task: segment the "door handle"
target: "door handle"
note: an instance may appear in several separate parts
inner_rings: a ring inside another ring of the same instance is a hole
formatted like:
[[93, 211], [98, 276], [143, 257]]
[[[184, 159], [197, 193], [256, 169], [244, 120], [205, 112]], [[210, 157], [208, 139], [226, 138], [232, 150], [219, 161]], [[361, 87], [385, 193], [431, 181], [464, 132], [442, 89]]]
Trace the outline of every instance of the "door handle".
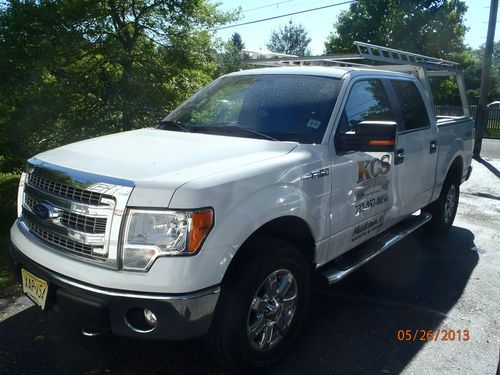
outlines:
[[431, 141], [430, 142], [430, 147], [429, 151], [431, 154], [436, 152], [437, 150], [437, 141], [435, 140]]
[[397, 149], [396, 152], [394, 164], [397, 165], [402, 164], [404, 161], [404, 149]]

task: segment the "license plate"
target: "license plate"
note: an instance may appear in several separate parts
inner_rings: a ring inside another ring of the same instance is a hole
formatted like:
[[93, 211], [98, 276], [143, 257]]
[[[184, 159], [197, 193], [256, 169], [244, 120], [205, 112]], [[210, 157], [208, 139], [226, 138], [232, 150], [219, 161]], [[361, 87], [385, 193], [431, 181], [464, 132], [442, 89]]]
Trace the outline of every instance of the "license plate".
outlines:
[[48, 283], [44, 280], [40, 279], [24, 269], [21, 269], [22, 277], [23, 292], [38, 305], [44, 310], [48, 291]]

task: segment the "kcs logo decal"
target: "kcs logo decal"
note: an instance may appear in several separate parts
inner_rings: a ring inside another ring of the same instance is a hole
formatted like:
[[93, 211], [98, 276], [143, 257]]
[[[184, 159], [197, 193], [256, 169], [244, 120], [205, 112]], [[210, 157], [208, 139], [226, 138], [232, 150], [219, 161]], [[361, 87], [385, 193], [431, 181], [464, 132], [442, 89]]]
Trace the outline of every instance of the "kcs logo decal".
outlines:
[[372, 178], [379, 176], [386, 175], [389, 171], [391, 166], [390, 161], [390, 154], [385, 154], [380, 159], [376, 158], [370, 160], [358, 161], [358, 178], [357, 183], [360, 183]]

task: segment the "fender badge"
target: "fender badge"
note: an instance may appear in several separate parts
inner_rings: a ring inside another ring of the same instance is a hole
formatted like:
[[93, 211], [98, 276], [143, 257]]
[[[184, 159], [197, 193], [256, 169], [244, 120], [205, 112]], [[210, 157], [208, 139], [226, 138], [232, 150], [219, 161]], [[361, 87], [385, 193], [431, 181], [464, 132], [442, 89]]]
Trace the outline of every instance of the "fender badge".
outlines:
[[322, 177], [328, 176], [329, 174], [329, 168], [322, 168], [324, 169], [320, 169], [307, 174], [301, 177], [302, 180], [311, 180], [316, 179]]

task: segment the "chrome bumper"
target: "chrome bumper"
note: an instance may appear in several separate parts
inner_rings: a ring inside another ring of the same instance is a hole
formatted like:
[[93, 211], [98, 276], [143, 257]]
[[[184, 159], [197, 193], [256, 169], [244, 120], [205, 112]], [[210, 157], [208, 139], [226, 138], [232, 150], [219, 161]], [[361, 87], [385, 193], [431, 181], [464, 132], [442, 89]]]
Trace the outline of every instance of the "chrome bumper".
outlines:
[[[49, 286], [46, 308], [60, 312], [79, 321], [83, 324], [99, 330], [108, 330], [117, 335], [146, 338], [165, 339], [188, 339], [200, 336], [208, 332], [221, 287], [217, 286], [186, 294], [166, 294], [130, 292], [118, 290], [106, 289], [83, 283], [56, 273], [32, 261], [21, 253], [14, 245], [10, 243], [9, 250], [16, 275], [20, 279], [20, 269], [24, 268], [34, 275], [48, 282]], [[155, 314], [157, 322], [153, 329], [143, 329], [137, 324], [131, 323], [131, 319], [144, 309], [148, 309]]]

